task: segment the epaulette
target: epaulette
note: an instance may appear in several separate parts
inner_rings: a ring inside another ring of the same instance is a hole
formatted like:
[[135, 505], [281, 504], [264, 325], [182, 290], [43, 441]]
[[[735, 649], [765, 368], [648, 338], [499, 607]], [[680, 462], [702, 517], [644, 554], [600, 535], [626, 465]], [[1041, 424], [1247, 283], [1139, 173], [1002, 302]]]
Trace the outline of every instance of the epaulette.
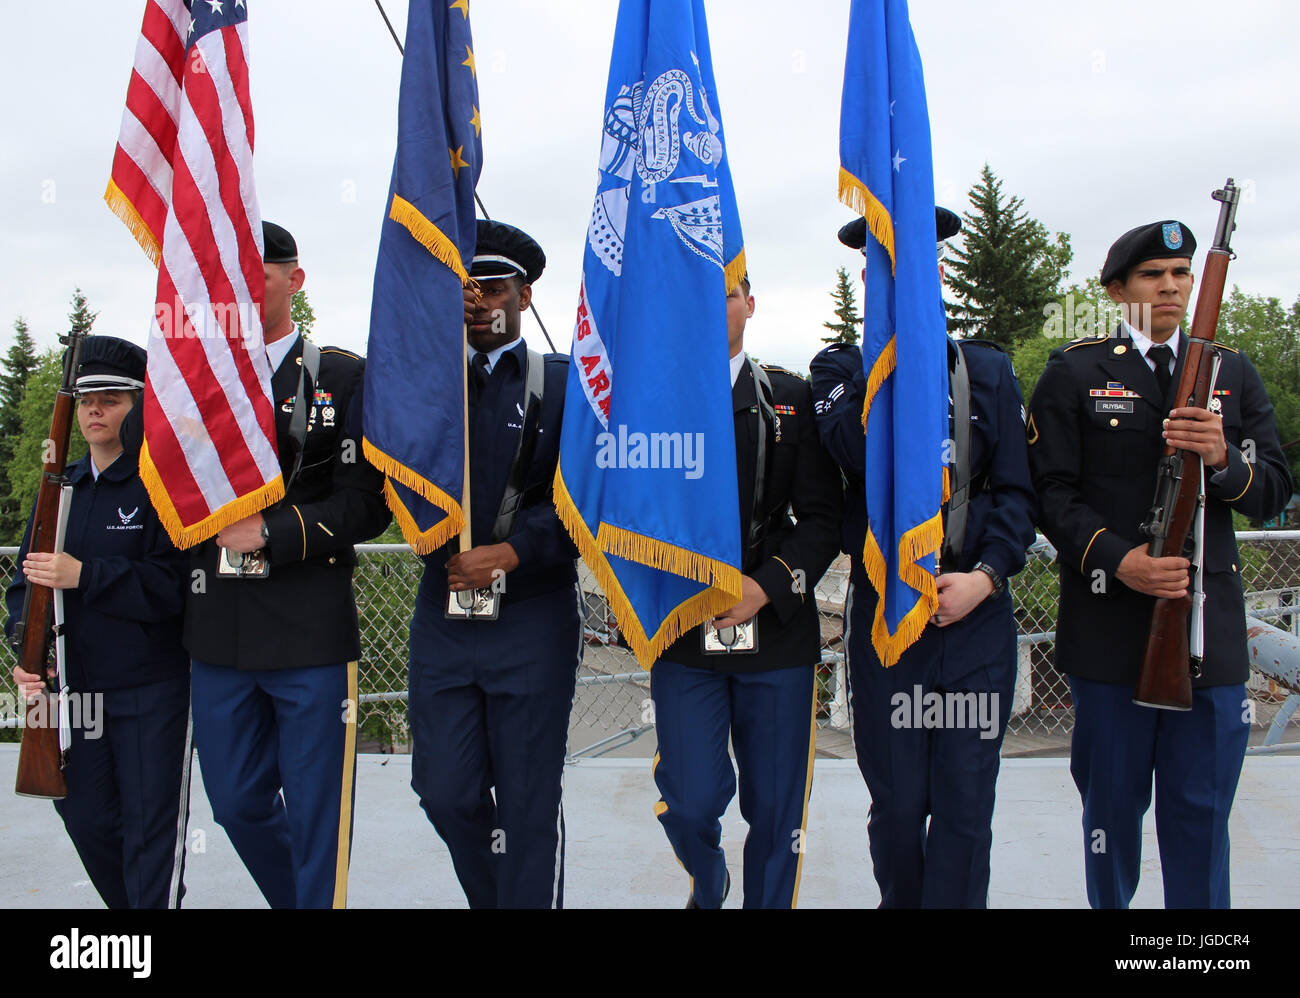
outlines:
[[764, 370], [771, 373], [783, 374], [798, 380], [805, 380], [803, 376], [789, 370], [779, 365], [763, 363], [760, 363], [760, 367]]
[[1232, 353], [1236, 354], [1240, 354], [1239, 350], [1225, 344], [1216, 342], [1215, 346], [1220, 349], [1226, 350]]
[[355, 360], [360, 360], [364, 359], [360, 355], [348, 350], [337, 347], [330, 346], [319, 349], [322, 354], [337, 354], [345, 356]]
[[985, 346], [996, 350], [1004, 354], [1008, 352], [1000, 345], [993, 341], [979, 338], [960, 338], [953, 341], [959, 344], [964, 345], [968, 344]]
[[1095, 337], [1089, 337], [1073, 341], [1062, 349], [1067, 352], [1078, 347], [1089, 345], [1094, 345], [1109, 342], [1112, 337], [1106, 336], [1099, 336]]
[[839, 342], [828, 345], [820, 352], [828, 353], [846, 349], [857, 348], [858, 344], [853, 344]]

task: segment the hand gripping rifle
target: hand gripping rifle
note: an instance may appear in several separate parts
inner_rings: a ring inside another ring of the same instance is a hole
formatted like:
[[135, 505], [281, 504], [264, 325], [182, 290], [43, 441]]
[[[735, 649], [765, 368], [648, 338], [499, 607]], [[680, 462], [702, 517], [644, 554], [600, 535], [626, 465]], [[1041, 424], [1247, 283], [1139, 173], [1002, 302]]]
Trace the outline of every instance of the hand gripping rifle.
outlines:
[[[41, 676], [45, 686], [27, 705], [15, 789], [18, 795], [58, 800], [67, 796], [59, 731], [59, 690], [47, 674], [51, 649], [56, 637], [54, 626], [58, 601], [55, 590], [28, 581], [21, 621], [15, 627], [13, 643], [17, 651], [19, 666], [26, 672]], [[56, 397], [39, 490], [30, 531], [29, 552], [54, 553], [62, 549], [61, 519], [66, 517], [66, 502], [60, 516], [70, 435], [75, 406], [75, 379], [85, 333], [74, 331], [59, 339], [68, 346], [64, 356], [62, 382]]]
[[[1205, 470], [1199, 454], [1166, 446], [1160, 460], [1154, 504], [1142, 532], [1151, 538], [1148, 551], [1152, 558], [1183, 554], [1192, 561], [1190, 594], [1178, 599], [1157, 598], [1133, 700], [1139, 706], [1188, 711], [1193, 705], [1191, 680], [1199, 676], [1203, 654], [1203, 537], [1205, 506]], [[1214, 342], [1228, 264], [1232, 255], [1229, 244], [1240, 193], [1230, 177], [1224, 187], [1211, 195], [1222, 204], [1213, 242], [1206, 261], [1174, 407], [1208, 407], [1220, 360]], [[1191, 641], [1189, 647], [1189, 614], [1191, 621]]]

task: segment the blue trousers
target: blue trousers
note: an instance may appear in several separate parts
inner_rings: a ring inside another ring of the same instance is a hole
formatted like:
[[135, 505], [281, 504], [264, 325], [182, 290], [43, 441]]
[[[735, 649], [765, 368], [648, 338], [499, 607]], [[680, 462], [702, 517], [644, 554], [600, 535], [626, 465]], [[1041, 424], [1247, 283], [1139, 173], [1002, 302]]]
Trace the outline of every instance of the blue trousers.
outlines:
[[719, 908], [722, 903], [727, 874], [719, 821], [738, 787], [728, 750], [728, 737], [734, 746], [739, 777], [740, 811], [750, 828], [744, 845], [743, 904], [745, 908], [791, 908], [797, 905], [815, 741], [814, 669], [810, 666], [751, 673], [725, 673], [659, 660], [650, 671], [658, 746], [652, 772], [661, 796], [654, 810], [680, 863], [692, 879], [692, 891], [699, 908]]
[[[951, 682], [942, 681], [938, 655], [930, 653], [935, 638], [918, 642], [893, 667], [885, 669], [869, 646], [871, 622], [868, 604], [849, 602], [849, 672], [855, 752], [871, 798], [868, 826], [870, 850], [883, 908], [983, 908], [987, 906], [995, 788], [1000, 765], [1000, 751], [1010, 710], [1015, 673], [1014, 631], [999, 668], [977, 668]], [[934, 703], [944, 708], [937, 717], [926, 709]]]
[[[80, 724], [73, 727], [65, 774], [69, 795], [54, 804], [96, 890], [110, 909], [179, 907], [184, 892], [183, 876], [190, 773], [189, 680], [188, 675], [139, 687], [79, 694], [83, 705]], [[87, 729], [84, 705], [92, 696], [100, 706], [94, 728]]]
[[222, 826], [271, 908], [345, 908], [352, 832], [356, 744], [357, 663], [267, 671], [244, 671], [194, 661], [192, 670], [194, 733], [205, 788], [217, 822]]
[[577, 587], [568, 587], [513, 604], [504, 599], [498, 621], [448, 620], [425, 599], [419, 600], [411, 629], [409, 707], [413, 748], [411, 785], [434, 828], [448, 846], [457, 876], [471, 908], [563, 907], [564, 838], [562, 781], [570, 715], [584, 642]]
[[1248, 700], [1244, 684], [1194, 689], [1193, 710], [1185, 712], [1153, 709], [1132, 704], [1133, 687], [1070, 677], [1076, 719], [1071, 748], [1071, 771], [1082, 798], [1086, 889], [1092, 908], [1127, 908], [1139, 882], [1143, 817], [1151, 803], [1154, 776], [1157, 830], [1166, 908], [1230, 908], [1229, 844], [1228, 823], [1249, 737]]

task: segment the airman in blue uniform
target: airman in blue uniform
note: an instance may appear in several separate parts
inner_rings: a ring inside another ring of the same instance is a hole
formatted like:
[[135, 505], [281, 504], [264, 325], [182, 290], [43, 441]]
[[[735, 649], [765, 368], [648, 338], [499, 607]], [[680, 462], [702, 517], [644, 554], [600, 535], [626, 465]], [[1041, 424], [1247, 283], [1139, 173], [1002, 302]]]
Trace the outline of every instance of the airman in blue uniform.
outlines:
[[[960, 350], [969, 380], [969, 490], [964, 537], [960, 550], [946, 550], [938, 582], [940, 602], [930, 625], [892, 668], [883, 668], [869, 637], [877, 599], [862, 562], [866, 528], [863, 410], [865, 383], [861, 353], [857, 346], [832, 345], [813, 358], [810, 370], [821, 438], [844, 472], [848, 485], [842, 547], [852, 558], [851, 587], [844, 614], [856, 755], [872, 800], [868, 828], [874, 871], [884, 907], [984, 907], [987, 901], [995, 785], [1017, 667], [1016, 626], [1006, 579], [1023, 569], [1026, 549], [1033, 541], [1034, 502], [1024, 440], [1024, 407], [1010, 360], [997, 346], [981, 341], [949, 341], [950, 372], [955, 371]], [[940, 207], [935, 214], [939, 241], [956, 234], [961, 224], [956, 215]], [[853, 249], [864, 245], [865, 225], [861, 219], [842, 228], [839, 238]], [[950, 537], [951, 517], [945, 507], [945, 537]]]
[[[188, 558], [172, 544], [156, 515], [138, 473], [137, 454], [124, 448], [118, 431], [144, 384], [147, 356], [141, 347], [111, 336], [92, 335], [84, 341], [76, 380], [78, 424], [91, 452], [65, 469], [73, 488], [64, 549], [60, 554], [29, 554], [26, 535], [19, 556], [19, 568], [6, 590], [9, 635], [21, 616], [27, 581], [62, 590], [65, 616], [66, 681], [78, 709], [68, 711], [72, 732], [64, 769], [69, 796], [54, 803], [93, 884], [108, 908], [176, 908], [182, 898], [190, 767], [189, 664], [181, 633]], [[14, 676], [20, 687], [31, 687], [39, 678], [15, 668]]]
[[[507, 224], [480, 220], [471, 275], [477, 283], [465, 296], [469, 374], [471, 548], [461, 552], [457, 540], [426, 556], [411, 629], [409, 703], [413, 747], [412, 784], [426, 813], [451, 852], [454, 868], [471, 907], [562, 907], [564, 839], [562, 779], [570, 713], [583, 646], [581, 596], [577, 586], [576, 550], [554, 512], [551, 489], [557, 463], [568, 357], [533, 353], [520, 335], [520, 320], [546, 262], [542, 248], [523, 231]], [[499, 601], [497, 616], [449, 616], [449, 601], [484, 589]]]

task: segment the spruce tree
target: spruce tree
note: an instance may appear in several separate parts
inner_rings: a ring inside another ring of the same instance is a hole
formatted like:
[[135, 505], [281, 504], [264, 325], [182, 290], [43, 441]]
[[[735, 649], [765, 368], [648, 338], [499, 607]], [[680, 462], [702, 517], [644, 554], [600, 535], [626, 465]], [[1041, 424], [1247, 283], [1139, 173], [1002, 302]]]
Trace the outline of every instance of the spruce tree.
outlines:
[[14, 322], [15, 336], [3, 361], [0, 376], [0, 543], [10, 545], [20, 543], [26, 513], [11, 496], [7, 473], [8, 465], [13, 455], [14, 442], [21, 430], [20, 405], [24, 396], [28, 376], [37, 364], [35, 345], [26, 322], [20, 315]]
[[835, 335], [821, 338], [823, 343], [832, 344], [839, 343], [855, 345], [859, 342], [858, 326], [864, 321], [857, 313], [855, 294], [847, 270], [841, 266], [837, 270], [837, 284], [830, 294], [836, 305], [834, 312], [838, 322], [824, 322], [823, 326]]
[[315, 314], [307, 298], [305, 290], [300, 289], [293, 294], [291, 301], [291, 319], [297, 331], [306, 339], [310, 339], [310, 334], [316, 318]]
[[1073, 254], [1067, 233], [1050, 234], [1042, 224], [1028, 215], [1020, 198], [1004, 194], [1002, 183], [986, 163], [979, 182], [970, 189], [971, 210], [963, 214], [962, 246], [953, 248], [945, 265], [945, 282], [959, 299], [949, 307], [949, 330], [963, 336], [975, 336], [993, 341], [1011, 353], [1018, 342], [1043, 331], [1044, 308], [1059, 297], [1063, 279]]

